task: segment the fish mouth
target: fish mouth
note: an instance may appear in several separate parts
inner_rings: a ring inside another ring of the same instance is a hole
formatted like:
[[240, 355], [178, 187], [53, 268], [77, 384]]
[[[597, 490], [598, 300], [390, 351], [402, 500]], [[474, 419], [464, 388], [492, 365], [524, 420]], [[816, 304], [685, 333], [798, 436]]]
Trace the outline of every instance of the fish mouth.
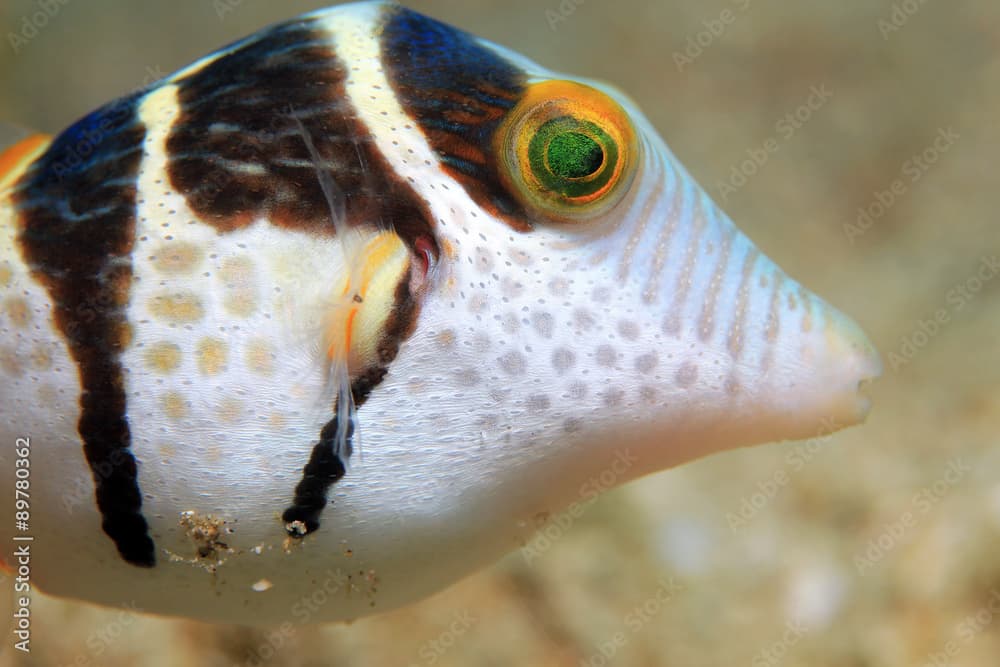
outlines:
[[858, 405], [859, 421], [865, 421], [871, 411], [873, 403], [871, 395], [872, 385], [881, 376], [881, 372], [863, 378], [857, 382], [856, 391]]
[[866, 335], [851, 320], [846, 320], [844, 341], [849, 351], [842, 351], [842, 355], [849, 355], [851, 372], [848, 377], [852, 378], [849, 385], [853, 399], [855, 416], [854, 423], [860, 423], [866, 420], [872, 408], [873, 403], [871, 394], [874, 383], [882, 376], [884, 368], [881, 356]]

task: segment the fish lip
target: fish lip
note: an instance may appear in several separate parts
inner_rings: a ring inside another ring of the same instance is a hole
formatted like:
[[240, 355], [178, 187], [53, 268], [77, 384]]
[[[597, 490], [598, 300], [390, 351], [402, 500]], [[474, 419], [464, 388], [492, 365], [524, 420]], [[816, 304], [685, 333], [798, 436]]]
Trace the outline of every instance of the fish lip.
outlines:
[[871, 348], [869, 353], [866, 357], [866, 367], [862, 368], [862, 375], [856, 383], [855, 392], [857, 399], [859, 413], [863, 422], [868, 416], [873, 404], [871, 393], [873, 384], [882, 376], [884, 369], [881, 357], [875, 349]]

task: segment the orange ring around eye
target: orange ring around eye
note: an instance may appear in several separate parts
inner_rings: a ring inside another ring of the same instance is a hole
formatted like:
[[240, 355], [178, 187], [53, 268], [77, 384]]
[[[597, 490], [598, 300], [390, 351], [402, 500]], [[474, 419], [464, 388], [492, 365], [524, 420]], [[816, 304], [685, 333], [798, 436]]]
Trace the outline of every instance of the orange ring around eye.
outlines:
[[638, 149], [636, 134], [627, 113], [608, 95], [584, 84], [565, 80], [551, 80], [532, 85], [517, 104], [507, 115], [494, 137], [494, 147], [500, 162], [498, 166], [504, 184], [531, 210], [537, 210], [553, 218], [565, 221], [589, 218], [605, 212], [621, 199], [634, 175]]

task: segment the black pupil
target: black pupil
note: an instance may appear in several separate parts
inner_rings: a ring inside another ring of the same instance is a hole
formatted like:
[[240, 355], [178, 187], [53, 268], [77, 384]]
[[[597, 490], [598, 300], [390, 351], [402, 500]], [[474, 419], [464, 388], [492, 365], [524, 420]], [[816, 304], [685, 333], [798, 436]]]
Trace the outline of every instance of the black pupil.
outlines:
[[551, 139], [546, 155], [549, 168], [555, 176], [567, 179], [575, 179], [587, 177], [598, 171], [604, 160], [604, 152], [600, 145], [592, 138], [585, 134], [573, 131], [560, 133]]

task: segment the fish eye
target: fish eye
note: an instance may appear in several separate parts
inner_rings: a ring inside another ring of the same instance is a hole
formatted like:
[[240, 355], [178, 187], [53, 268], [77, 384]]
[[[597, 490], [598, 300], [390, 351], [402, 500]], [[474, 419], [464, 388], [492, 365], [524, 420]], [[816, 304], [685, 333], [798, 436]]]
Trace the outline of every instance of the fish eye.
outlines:
[[626, 112], [607, 95], [586, 85], [570, 81], [556, 80], [533, 84], [503, 121], [496, 135], [496, 147], [502, 179], [524, 205], [556, 219], [567, 221], [589, 218], [607, 211], [623, 197], [635, 172], [637, 145], [635, 132]]

